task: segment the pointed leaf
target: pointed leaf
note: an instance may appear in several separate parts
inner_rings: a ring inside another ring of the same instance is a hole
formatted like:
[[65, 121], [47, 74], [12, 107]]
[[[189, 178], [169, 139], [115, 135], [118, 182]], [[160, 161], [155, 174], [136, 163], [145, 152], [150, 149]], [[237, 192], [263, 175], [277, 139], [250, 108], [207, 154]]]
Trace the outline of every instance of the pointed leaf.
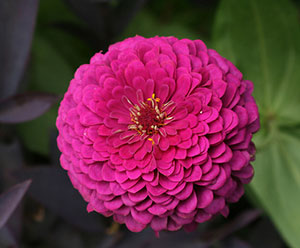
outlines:
[[46, 112], [58, 99], [58, 97], [52, 94], [44, 93], [26, 93], [26, 94], [14, 96], [9, 98], [5, 100], [0, 103], [0, 123], [19, 123], [29, 121], [34, 119], [40, 116]]
[[0, 229], [0, 247], [18, 247], [17, 245], [17, 241], [12, 231], [6, 226], [5, 226]]
[[11, 188], [7, 191], [0, 195], [0, 229], [4, 226], [7, 221], [16, 208], [20, 202], [31, 183], [31, 180], [28, 180], [24, 182], [16, 185]]
[[0, 99], [13, 95], [17, 89], [25, 68], [29, 53], [34, 29], [38, 5], [38, 0], [15, 0], [11, 1], [0, 1], [1, 36], [0, 43]]
[[255, 164], [255, 176], [251, 185], [252, 188], [271, 217], [279, 231], [283, 234], [284, 237], [292, 247], [300, 247], [300, 239], [299, 235], [300, 225], [300, 213], [299, 209], [300, 203], [300, 155], [299, 150], [300, 144], [300, 140], [290, 135], [277, 133], [277, 140], [269, 144], [267, 148], [257, 154]]
[[97, 214], [88, 213], [86, 209], [86, 204], [77, 191], [73, 188], [71, 183], [65, 172], [61, 168], [57, 168], [46, 166], [40, 166], [35, 168], [20, 170], [15, 173], [16, 177], [20, 179], [29, 178], [33, 179], [32, 187], [30, 188], [29, 193], [32, 197], [51, 210], [72, 224], [84, 230], [94, 232], [101, 231], [101, 226]]

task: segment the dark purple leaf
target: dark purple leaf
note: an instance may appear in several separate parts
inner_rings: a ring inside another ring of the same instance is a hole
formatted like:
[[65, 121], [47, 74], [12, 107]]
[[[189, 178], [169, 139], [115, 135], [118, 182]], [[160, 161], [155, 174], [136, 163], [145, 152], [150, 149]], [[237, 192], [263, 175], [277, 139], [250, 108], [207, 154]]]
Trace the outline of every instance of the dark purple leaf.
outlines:
[[45, 166], [40, 166], [35, 168], [25, 169], [16, 172], [15, 174], [19, 179], [32, 178], [33, 182], [29, 192], [30, 195], [46, 207], [69, 222], [84, 230], [92, 232], [97, 232], [102, 230], [98, 215], [93, 213], [88, 213], [86, 209], [86, 204], [76, 189], [74, 189], [64, 170], [60, 168]]
[[236, 218], [220, 227], [209, 231], [204, 232], [201, 236], [201, 239], [207, 242], [212, 242], [210, 243], [223, 239], [237, 231], [245, 227], [257, 219], [261, 216], [261, 210], [255, 209], [253, 210], [249, 210], [245, 211], [236, 217]]
[[[110, 246], [110, 247], [121, 248], [131, 248], [133, 243], [135, 248], [145, 248], [143, 247], [152, 248], [164, 248], [168, 247], [177, 248], [196, 248], [194, 247], [201, 248], [208, 248], [210, 246], [198, 239], [199, 233], [195, 231], [195, 232], [188, 233], [182, 230], [175, 232], [169, 232], [161, 231], [159, 239], [156, 237], [154, 231], [148, 228], [140, 233], [128, 233], [123, 240], [119, 241], [119, 244]], [[109, 246], [102, 244], [96, 248], [108, 248]]]
[[38, 0], [0, 0], [0, 28], [1, 32], [0, 47], [0, 99], [8, 97], [14, 94], [23, 75], [30, 49], [35, 23], [38, 5]]
[[19, 123], [29, 121], [34, 119], [40, 116], [46, 112], [58, 99], [58, 97], [52, 94], [46, 93], [25, 93], [27, 94], [17, 95], [9, 98], [1, 102], [0, 103], [0, 123]]
[[0, 195], [0, 229], [4, 226], [7, 221], [18, 205], [23, 197], [28, 188], [31, 183], [31, 179], [24, 182], [19, 184], [18, 184], [11, 188], [7, 191]]
[[[3, 126], [2, 129], [5, 134], [6, 140], [10, 141], [5, 143], [0, 143], [0, 190], [4, 188], [9, 188], [16, 184], [16, 179], [12, 176], [11, 171], [21, 168], [24, 164], [22, 150], [21, 145], [18, 139], [12, 139], [13, 132], [12, 129], [7, 126]], [[9, 226], [11, 232], [17, 241], [20, 237], [21, 233], [22, 219], [22, 208], [20, 203], [14, 213], [6, 224], [6, 226]]]
[[[1, 190], [1, 186], [8, 187], [12, 186], [16, 183], [14, 178], [11, 177], [10, 172], [10, 171], [18, 169], [22, 167], [23, 163], [23, 157], [22, 150], [20, 142], [16, 139], [11, 139], [11, 137], [10, 138], [10, 142], [8, 143], [0, 143], [0, 188]], [[7, 137], [11, 136], [13, 133], [9, 133], [9, 129], [8, 129], [4, 131], [6, 132], [4, 133], [8, 135]]]
[[4, 247], [15, 248], [17, 247], [17, 241], [12, 232], [7, 226], [5, 226], [0, 229], [0, 247]]
[[240, 239], [236, 237], [231, 237], [229, 238], [228, 238], [223, 241], [221, 246], [219, 247], [222, 248], [252, 248], [252, 246], [245, 241]]

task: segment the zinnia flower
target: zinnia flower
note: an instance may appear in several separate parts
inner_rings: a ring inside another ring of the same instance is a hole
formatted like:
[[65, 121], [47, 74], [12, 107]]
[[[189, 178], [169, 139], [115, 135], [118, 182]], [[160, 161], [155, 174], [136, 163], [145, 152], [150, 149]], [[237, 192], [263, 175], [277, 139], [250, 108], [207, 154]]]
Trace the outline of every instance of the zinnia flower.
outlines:
[[98, 53], [93, 56], [90, 63], [79, 67], [60, 105], [57, 126], [59, 131], [58, 144], [61, 153], [61, 165], [66, 170], [74, 186], [88, 203], [87, 210], [98, 212], [106, 216], [112, 216], [116, 222], [124, 223], [131, 231], [138, 232], [149, 226], [156, 232], [163, 230], [177, 230], [183, 227], [189, 230], [219, 214], [228, 215], [228, 203], [237, 202], [244, 192], [243, 184], [249, 183], [253, 175], [253, 169], [250, 163], [254, 158], [255, 149], [251, 140], [252, 134], [259, 129], [258, 109], [252, 94], [253, 86], [251, 82], [243, 79], [241, 72], [229, 61], [222, 57], [215, 51], [207, 48], [201, 40], [178, 39], [173, 37], [163, 37], [145, 38], [136, 36], [110, 46], [107, 53]]

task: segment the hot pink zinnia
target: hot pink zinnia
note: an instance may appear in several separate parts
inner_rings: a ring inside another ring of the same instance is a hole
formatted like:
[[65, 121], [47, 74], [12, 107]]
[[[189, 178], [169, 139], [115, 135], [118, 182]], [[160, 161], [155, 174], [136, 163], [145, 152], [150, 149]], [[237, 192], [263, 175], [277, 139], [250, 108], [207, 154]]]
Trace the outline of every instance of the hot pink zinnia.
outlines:
[[67, 171], [74, 186], [88, 203], [87, 211], [96, 211], [106, 216], [113, 216], [115, 221], [125, 224], [132, 231], [139, 232], [149, 225], [156, 232], [166, 229], [173, 231], [183, 227], [190, 229], [218, 214], [228, 215], [228, 204], [239, 200], [243, 193], [243, 184], [249, 183], [253, 175], [253, 169], [250, 163], [254, 158], [255, 149], [251, 140], [252, 134], [259, 129], [259, 121], [257, 105], [252, 95], [253, 86], [251, 82], [243, 79], [241, 72], [229, 61], [223, 58], [215, 51], [207, 48], [201, 40], [178, 39], [173, 37], [163, 37], [145, 38], [136, 36], [110, 46], [106, 54], [98, 53], [92, 57], [90, 64], [80, 66], [61, 103], [57, 120], [57, 127], [59, 131], [58, 145], [61, 152], [61, 165]]

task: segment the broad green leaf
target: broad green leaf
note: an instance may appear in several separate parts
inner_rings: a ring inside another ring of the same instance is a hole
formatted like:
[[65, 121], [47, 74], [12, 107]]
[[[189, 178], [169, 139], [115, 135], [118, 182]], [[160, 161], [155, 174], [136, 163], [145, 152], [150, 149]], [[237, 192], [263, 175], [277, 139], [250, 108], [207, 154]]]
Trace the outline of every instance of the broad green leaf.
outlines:
[[251, 185], [252, 190], [253, 190], [265, 209], [268, 213], [283, 236], [292, 247], [300, 247], [300, 238], [299, 234], [300, 226], [300, 214], [299, 210], [300, 202], [300, 155], [299, 151], [300, 145], [300, 140], [288, 134], [282, 134], [278, 132], [276, 139], [263, 150], [257, 154], [255, 164], [255, 175]]
[[300, 31], [296, 8], [287, 0], [252, 0], [246, 1], [222, 0], [216, 18], [213, 39], [214, 48], [222, 55], [232, 61], [243, 73], [245, 78], [253, 81], [255, 87], [254, 94], [258, 104], [261, 116], [262, 128], [255, 138], [258, 151], [254, 165], [256, 174], [250, 186], [258, 200], [256, 202], [264, 207], [283, 236], [291, 247], [300, 247], [300, 239], [299, 235], [300, 225], [300, 152], [300, 137], [295, 135], [295, 127], [300, 124], [300, 44]]
[[300, 99], [299, 95], [300, 91], [300, 44], [300, 32], [298, 20], [297, 9], [287, 0], [244, 0], [240, 1], [236, 0], [223, 0], [220, 5], [216, 20], [213, 38], [214, 42], [214, 48], [223, 56], [233, 61], [244, 74], [245, 77], [253, 81], [255, 85], [254, 93], [260, 108], [261, 113], [270, 119], [276, 118], [286, 124], [300, 121]]

